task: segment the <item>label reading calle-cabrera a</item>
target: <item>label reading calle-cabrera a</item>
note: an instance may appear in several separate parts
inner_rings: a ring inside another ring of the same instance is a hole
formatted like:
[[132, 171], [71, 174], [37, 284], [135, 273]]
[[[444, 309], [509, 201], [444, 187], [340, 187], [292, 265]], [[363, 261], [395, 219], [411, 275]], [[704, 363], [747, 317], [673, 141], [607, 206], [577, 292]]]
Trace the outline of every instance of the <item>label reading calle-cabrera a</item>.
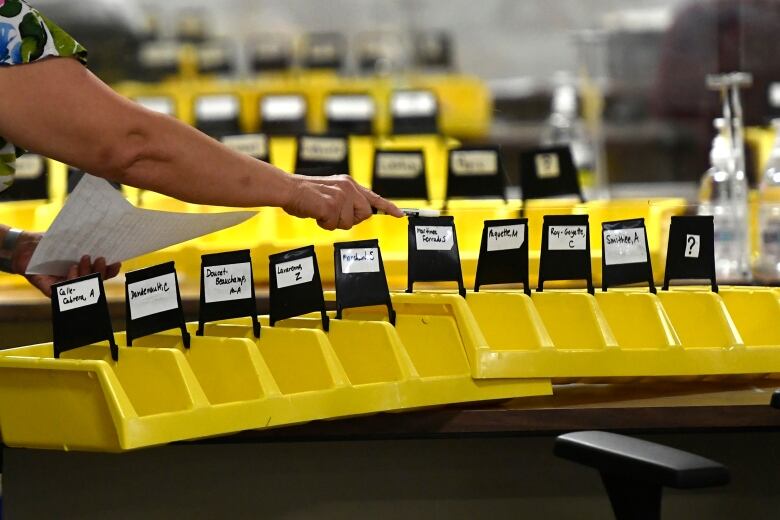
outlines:
[[100, 291], [99, 282], [97, 278], [93, 278], [82, 281], [73, 283], [63, 286], [57, 287], [57, 295], [60, 313], [92, 305], [98, 302]]
[[208, 266], [203, 268], [205, 299], [205, 303], [210, 303], [251, 298], [251, 286], [252, 282], [251, 271], [251, 266], [249, 262], [240, 263], [217, 266]]

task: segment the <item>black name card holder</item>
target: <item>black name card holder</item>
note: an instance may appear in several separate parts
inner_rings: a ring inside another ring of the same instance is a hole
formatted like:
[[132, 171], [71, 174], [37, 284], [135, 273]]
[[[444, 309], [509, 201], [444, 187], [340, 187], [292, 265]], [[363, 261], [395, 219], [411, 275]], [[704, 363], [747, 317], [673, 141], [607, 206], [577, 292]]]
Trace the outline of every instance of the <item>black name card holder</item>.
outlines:
[[[464, 299], [466, 295], [453, 216], [441, 216], [439, 217], [409, 217], [408, 234], [408, 276], [407, 293], [412, 293], [414, 282], [438, 282], [453, 281], [458, 284], [458, 292]], [[445, 245], [440, 249], [436, 246], [444, 237], [427, 233], [424, 229], [429, 227], [444, 228], [451, 228], [452, 246], [444, 250]], [[423, 243], [431, 243], [431, 248], [418, 248], [417, 238], [418, 232]]]
[[580, 201], [584, 201], [579, 182], [578, 173], [569, 147], [559, 146], [538, 148], [521, 152], [519, 161], [520, 169], [520, 183], [523, 200], [548, 198], [566, 196], [577, 196]]
[[[590, 294], [595, 294], [592, 280], [591, 255], [588, 215], [545, 215], [543, 221], [542, 240], [537, 292], [543, 292], [544, 281], [563, 280], [585, 280], [587, 284], [587, 289]], [[582, 249], [551, 249], [550, 236], [552, 227], [585, 227], [584, 238], [580, 235], [572, 236], [564, 234], [556, 239], [557, 242], [566, 242], [574, 248], [577, 240], [584, 240], [584, 245]]]
[[[115, 341], [102, 280], [99, 273], [57, 283], [52, 285], [52, 299], [53, 349], [55, 358], [59, 358], [61, 353], [70, 350], [102, 341], [108, 341], [112, 359], [118, 362], [118, 348]], [[62, 298], [63, 306], [59, 305]]]
[[529, 280], [528, 218], [519, 218], [517, 219], [487, 220], [484, 224], [475, 280], [474, 292], [478, 292], [482, 285], [522, 283], [526, 294], [530, 296], [531, 292]]
[[[372, 190], [389, 199], [429, 199], [428, 194], [424, 151], [419, 149], [415, 150], [385, 150], [377, 149], [375, 152], [372, 179]], [[420, 166], [417, 176], [408, 177], [401, 175], [395, 175], [380, 171], [383, 164], [386, 168], [393, 168], [394, 164], [387, 164], [388, 161], [394, 162], [397, 169], [404, 168], [404, 162], [419, 162]]]
[[[345, 175], [350, 175], [350, 159], [349, 140], [347, 136], [339, 135], [302, 135], [297, 138], [296, 162], [294, 170], [295, 174], [312, 176]], [[334, 139], [342, 141], [344, 146], [344, 154], [340, 159], [331, 161], [323, 158], [315, 158], [305, 157], [303, 143], [308, 140], [319, 141], [325, 139]]]
[[[326, 310], [321, 279], [314, 247], [310, 245], [292, 250], [269, 255], [270, 313], [270, 326], [274, 326], [276, 322], [286, 319], [317, 311], [321, 313], [322, 327], [324, 331], [329, 331], [329, 320]], [[280, 282], [283, 278], [284, 282], [280, 288]]]
[[438, 98], [434, 92], [430, 91], [408, 90], [396, 90], [391, 95], [391, 100], [398, 96], [402, 96], [413, 95], [424, 92], [432, 96], [434, 101], [432, 110], [428, 113], [422, 114], [407, 115], [398, 113], [391, 108], [392, 130], [392, 134], [397, 135], [415, 135], [438, 134], [440, 129], [439, 120], [440, 104]]
[[[344, 309], [350, 308], [386, 305], [388, 312], [388, 319], [393, 326], [396, 322], [396, 313], [392, 304], [384, 266], [378, 240], [374, 239], [334, 243], [334, 257], [337, 311], [336, 318], [341, 320]], [[360, 250], [375, 249], [377, 256], [376, 260], [378, 269], [374, 271], [352, 272], [345, 273], [342, 258], [342, 250], [356, 249]]]
[[[602, 291], [606, 292], [610, 286], [626, 285], [643, 282], [647, 282], [651, 293], [656, 293], [645, 223], [643, 218], [616, 221], [602, 222]], [[610, 232], [620, 232], [620, 239], [627, 240], [638, 247], [633, 248], [634, 252], [644, 250], [644, 260], [638, 258], [631, 261], [607, 263], [609, 259], [607, 252]], [[641, 247], [640, 242], [644, 242], [644, 247]]]
[[[205, 323], [219, 320], [243, 317], [250, 317], [253, 325], [253, 332], [256, 339], [260, 337], [261, 328], [257, 316], [256, 302], [252, 271], [251, 258], [249, 250], [236, 251], [201, 255], [201, 272], [199, 318], [198, 328], [196, 332], [196, 336], [203, 336]], [[205, 270], [209, 267], [214, 267], [248, 262], [250, 275], [248, 283], [250, 290], [250, 297], [232, 300], [213, 302], [206, 303], [205, 278]]]
[[668, 290], [670, 281], [674, 279], [683, 279], [687, 280], [700, 279], [706, 279], [710, 281], [712, 291], [718, 293], [716, 275], [714, 249], [714, 218], [710, 216], [672, 216], [670, 225], [663, 290]]
[[[467, 198], [485, 198], [506, 200], [506, 176], [499, 146], [466, 146], [458, 148], [451, 149], [448, 154], [446, 199]], [[489, 174], [484, 171], [476, 172], [485, 168], [484, 160], [488, 157], [494, 157], [495, 163], [495, 170]]]
[[[180, 328], [184, 348], [190, 348], [191, 338], [187, 330], [182, 306], [177, 274], [175, 269], [175, 265], [172, 261], [161, 264], [133, 271], [126, 273], [125, 293], [126, 303], [126, 336], [127, 346], [132, 346], [133, 340], [152, 334], [176, 328]], [[173, 275], [173, 286], [166, 286], [162, 281], [151, 289], [155, 291], [164, 291], [168, 292], [175, 291], [175, 296], [177, 303], [176, 307], [139, 317], [133, 317], [131, 305], [131, 285], [140, 282], [162, 277], [168, 275]]]

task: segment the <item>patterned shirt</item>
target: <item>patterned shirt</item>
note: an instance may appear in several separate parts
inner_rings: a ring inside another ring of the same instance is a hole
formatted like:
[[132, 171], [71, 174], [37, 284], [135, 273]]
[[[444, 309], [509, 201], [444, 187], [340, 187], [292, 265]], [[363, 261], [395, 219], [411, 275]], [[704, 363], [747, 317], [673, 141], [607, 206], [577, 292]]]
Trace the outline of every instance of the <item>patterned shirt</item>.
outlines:
[[[68, 34], [22, 0], [0, 0], [0, 67], [4, 67], [30, 63], [49, 57], [72, 57], [86, 65], [87, 51]], [[15, 171], [15, 159], [25, 152], [0, 137], [0, 192], [6, 189], [12, 184]]]

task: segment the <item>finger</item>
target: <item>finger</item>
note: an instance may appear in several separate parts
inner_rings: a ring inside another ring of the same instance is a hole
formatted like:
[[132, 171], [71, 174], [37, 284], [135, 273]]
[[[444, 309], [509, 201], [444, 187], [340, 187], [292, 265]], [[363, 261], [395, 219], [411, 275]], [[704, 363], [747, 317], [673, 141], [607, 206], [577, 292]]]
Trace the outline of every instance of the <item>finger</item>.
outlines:
[[121, 263], [113, 263], [115, 264], [108, 265], [106, 269], [106, 279], [110, 279], [115, 277], [119, 274], [121, 267]]
[[404, 213], [393, 203], [383, 198], [374, 192], [365, 188], [361, 187], [366, 198], [372, 207], [394, 217], [403, 217]]
[[51, 285], [60, 279], [50, 276], [33, 275], [29, 279], [30, 283], [46, 296], [51, 298], [52, 292]]
[[106, 279], [106, 261], [104, 257], [99, 257], [94, 263], [92, 267], [93, 271], [99, 273], [102, 279]]
[[89, 255], [83, 255], [78, 265], [78, 276], [81, 277], [85, 276], [91, 273], [91, 263]]
[[78, 277], [78, 271], [79, 267], [78, 264], [73, 264], [69, 269], [66, 276], [66, 280], [70, 280]]

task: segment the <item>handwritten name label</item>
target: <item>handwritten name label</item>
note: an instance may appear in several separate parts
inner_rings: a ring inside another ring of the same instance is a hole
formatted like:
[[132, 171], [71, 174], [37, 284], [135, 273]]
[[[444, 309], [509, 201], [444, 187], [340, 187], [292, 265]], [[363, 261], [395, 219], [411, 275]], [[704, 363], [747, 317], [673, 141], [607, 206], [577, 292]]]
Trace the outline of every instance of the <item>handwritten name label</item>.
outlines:
[[249, 134], [245, 135], [225, 136], [221, 141], [227, 146], [235, 151], [257, 158], [263, 158], [267, 156], [267, 139], [265, 135], [259, 134]]
[[309, 48], [309, 53], [310, 59], [317, 62], [331, 60], [337, 57], [338, 53], [337, 47], [334, 43], [326, 42], [318, 43], [312, 44]]
[[423, 158], [420, 154], [410, 153], [383, 153], [379, 152], [377, 156], [376, 176], [380, 178], [401, 178], [405, 179], [416, 178], [422, 173], [423, 167]]
[[260, 110], [262, 121], [282, 121], [297, 120], [305, 117], [306, 108], [306, 104], [302, 96], [296, 95], [270, 95], [262, 98], [260, 102]]
[[266, 60], [276, 59], [284, 56], [284, 50], [282, 44], [277, 41], [263, 41], [257, 43], [255, 46], [255, 55]]
[[523, 245], [525, 236], [525, 224], [490, 227], [488, 228], [487, 245], [487, 252], [497, 251], [518, 249]]
[[239, 101], [237, 97], [233, 95], [210, 95], [206, 96], [202, 96], [196, 100], [196, 115], [197, 119], [204, 121], [227, 120], [237, 118], [239, 110]]
[[92, 278], [87, 280], [76, 282], [63, 286], [57, 288], [57, 295], [60, 311], [64, 312], [92, 305], [98, 302], [100, 291], [99, 282], [97, 278]]
[[586, 226], [550, 226], [548, 234], [548, 248], [551, 250], [586, 250]]
[[452, 152], [452, 172], [457, 176], [488, 176], [497, 174], [498, 170], [498, 159], [496, 151], [486, 150], [474, 150], [472, 151], [458, 151]]
[[163, 275], [127, 285], [131, 319], [138, 319], [151, 315], [178, 308], [178, 301], [176, 291], [176, 279], [173, 273]]
[[253, 283], [251, 275], [251, 266], [249, 262], [240, 263], [217, 266], [207, 266], [203, 268], [205, 299], [205, 303], [211, 303], [251, 298], [251, 284]]
[[15, 175], [17, 179], [33, 180], [40, 177], [44, 170], [44, 160], [40, 155], [30, 154], [26, 154], [16, 159], [15, 166]]
[[343, 249], [340, 251], [341, 259], [341, 270], [343, 274], [368, 273], [380, 271], [379, 260], [379, 253], [377, 248], [359, 248], [357, 249]]
[[347, 149], [347, 144], [345, 139], [337, 138], [323, 138], [303, 137], [300, 142], [301, 149], [300, 156], [303, 160], [314, 161], [337, 162], [343, 161], [346, 155]]
[[409, 91], [405, 92], [397, 92], [393, 94], [391, 101], [391, 110], [394, 115], [398, 117], [422, 117], [434, 115], [436, 113], [437, 105], [436, 99], [432, 93], [427, 91]]
[[163, 96], [145, 96], [136, 98], [135, 101], [145, 108], [154, 112], [161, 113], [167, 115], [174, 115], [174, 108], [173, 101], [171, 98]]
[[296, 260], [280, 263], [275, 266], [275, 271], [277, 286], [279, 289], [310, 282], [313, 280], [314, 272], [313, 257], [307, 257]]
[[453, 232], [453, 228], [449, 226], [415, 226], [416, 245], [418, 250], [429, 250], [448, 251], [452, 249], [454, 245]]
[[372, 97], [361, 95], [335, 95], [329, 97], [326, 101], [325, 109], [328, 118], [334, 120], [369, 120], [375, 115], [375, 105]]
[[221, 46], [215, 45], [209, 45], [207, 46], [201, 46], [198, 50], [198, 56], [199, 66], [203, 69], [208, 69], [220, 66], [226, 63], [228, 60], [226, 49]]
[[547, 153], [543, 154], [536, 154], [535, 159], [537, 177], [543, 179], [556, 178], [560, 176], [560, 171], [558, 155], [554, 153]]
[[635, 228], [631, 229], [626, 229], [610, 230], [604, 231], [604, 256], [606, 265], [616, 265], [647, 262], [646, 236], [643, 228]]
[[686, 237], [685, 253], [685, 257], [692, 258], [699, 258], [701, 238], [700, 235], [691, 234], [687, 234]]

